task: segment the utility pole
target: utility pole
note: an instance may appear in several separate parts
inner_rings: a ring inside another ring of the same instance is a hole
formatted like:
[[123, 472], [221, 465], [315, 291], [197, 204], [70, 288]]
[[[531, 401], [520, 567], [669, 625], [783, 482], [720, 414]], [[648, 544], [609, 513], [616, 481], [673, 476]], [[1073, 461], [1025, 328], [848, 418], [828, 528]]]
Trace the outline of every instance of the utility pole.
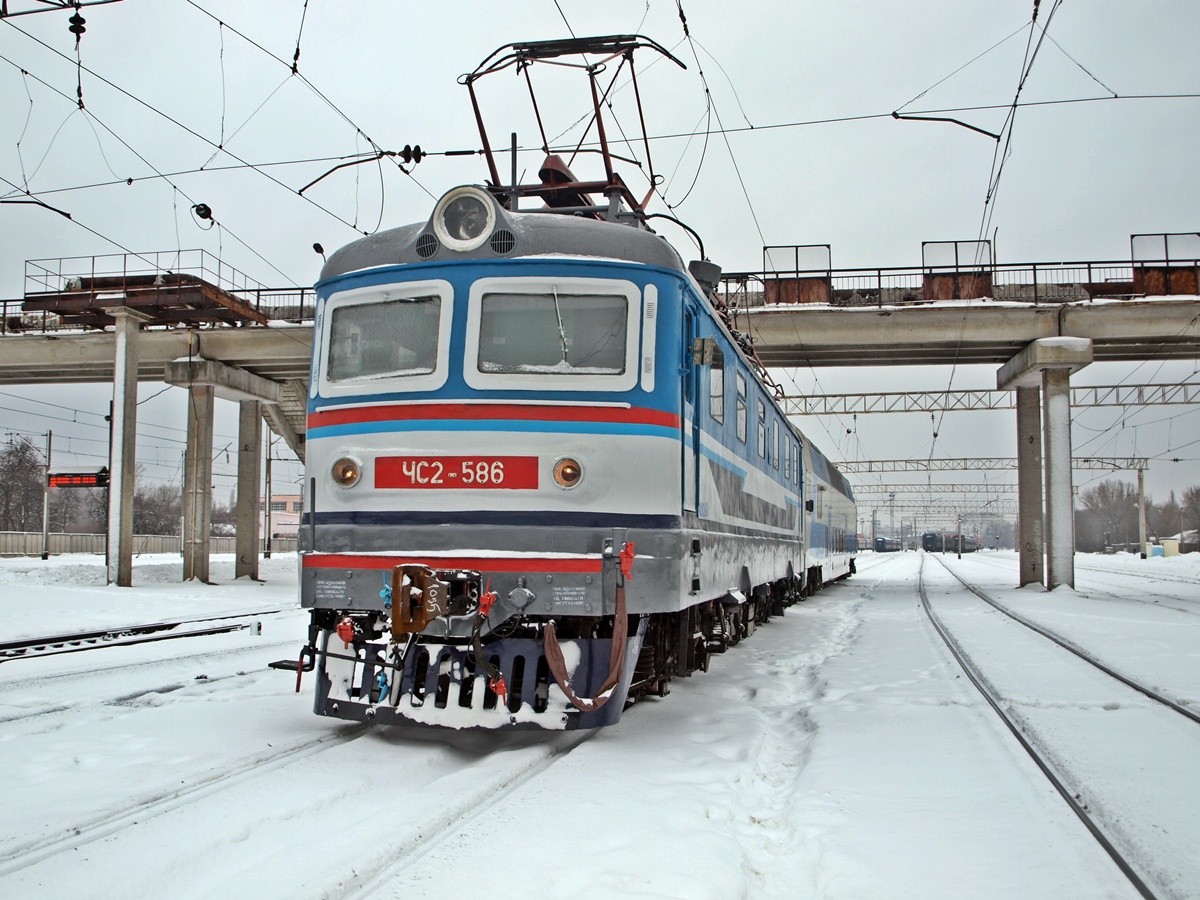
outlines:
[[1144, 469], [1140, 468], [1137, 470], [1138, 480], [1138, 511], [1139, 533], [1139, 548], [1140, 558], [1144, 559], [1147, 557], [1146, 546], [1147, 525], [1146, 521], [1145, 510], [1144, 477]]
[[272, 537], [271, 524], [272, 480], [272, 437], [268, 433], [267, 440], [267, 453], [265, 463], [265, 502], [264, 506], [265, 518], [264, 540], [265, 540], [263, 559], [271, 559], [271, 541]]
[[49, 560], [49, 521], [50, 479], [52, 444], [52, 431], [48, 430], [46, 452], [45, 456], [46, 462], [43, 481], [44, 500], [43, 507], [43, 540], [41, 560]]

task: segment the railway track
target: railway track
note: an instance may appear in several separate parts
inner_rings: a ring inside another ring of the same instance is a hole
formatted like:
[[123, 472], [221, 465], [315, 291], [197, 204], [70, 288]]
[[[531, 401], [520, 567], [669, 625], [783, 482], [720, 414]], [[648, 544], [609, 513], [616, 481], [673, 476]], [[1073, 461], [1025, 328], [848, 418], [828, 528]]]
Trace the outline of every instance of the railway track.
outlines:
[[1200, 715], [1183, 702], [1173, 699], [1157, 689], [1145, 685], [1119, 672], [1097, 659], [1077, 644], [1045, 627], [1006, 607], [980, 589], [965, 580], [942, 560], [938, 559], [939, 563], [966, 589], [1002, 614], [1041, 635], [1090, 665], [1134, 690], [1193, 721], [1200, 725]]
[[62, 833], [54, 834], [20, 844], [0, 855], [0, 878], [15, 873], [55, 856], [112, 836], [126, 829], [297, 761], [357, 740], [370, 730], [370, 725], [347, 726], [335, 734], [325, 734], [287, 747], [229, 763], [189, 785], [140, 800], [123, 808], [109, 811]]
[[[556, 765], [582, 744], [596, 735], [596, 730], [567, 735], [539, 744], [523, 759], [499, 773], [486, 785], [473, 785], [469, 791], [458, 797], [447, 798], [435, 817], [425, 820], [398, 840], [391, 840], [387, 853], [376, 854], [377, 862], [362, 861], [355, 882], [344, 885], [342, 891], [332, 891], [323, 895], [330, 900], [343, 900], [373, 896], [386, 886], [391, 877], [459, 832], [468, 830], [472, 824], [482, 819], [496, 806], [526, 784]], [[476, 829], [479, 834], [489, 833], [494, 827], [493, 823], [485, 822]]]
[[[1166, 594], [1146, 589], [1146, 575], [1133, 573], [1124, 573], [1117, 570], [1081, 566], [1076, 562], [1076, 572], [1088, 572], [1097, 575], [1123, 575], [1127, 578], [1138, 583], [1137, 594], [1119, 593], [1090, 586], [1081, 586], [1077, 577], [1077, 590], [1090, 596], [1101, 595], [1122, 600], [1128, 600], [1156, 607], [1171, 609], [1189, 615], [1200, 615], [1200, 601], [1195, 601], [1172, 594]], [[986, 557], [971, 560], [974, 562], [982, 562], [997, 568], [1003, 568], [1015, 572], [1014, 567], [1004, 561]], [[1168, 580], [1197, 587], [1196, 582], [1185, 579], [1172, 578]]]
[[[244, 789], [252, 780], [267, 777], [315, 756], [339, 750], [379, 730], [371, 724], [358, 724], [277, 750], [228, 763], [195, 782], [113, 810], [64, 831], [21, 844], [0, 855], [0, 879], [17, 873], [100, 841], [109, 845], [120, 840], [126, 832], [155, 818], [210, 800], [220, 803], [223, 792]], [[459, 788], [438, 791], [435, 814], [423, 816], [406, 828], [399, 828], [386, 839], [387, 849], [376, 846], [370, 858], [356, 862], [353, 877], [323, 892], [322, 896], [345, 898], [365, 896], [386, 884], [390, 874], [440, 844], [447, 835], [487, 814], [491, 808], [551, 767], [596, 733], [590, 732], [560, 736], [551, 741], [541, 741], [512, 754], [514, 758], [482, 784], [478, 778], [451, 779]], [[339, 798], [357, 806], [362, 802], [358, 795]]]
[[[917, 578], [921, 603], [933, 627], [973, 685], [1087, 829], [1141, 896], [1148, 898], [1177, 896], [1179, 873], [1165, 873], [1154, 864], [1156, 843], [1170, 832], [1172, 816], [1190, 815], [1172, 809], [1169, 798], [1158, 808], [1146, 800], [1147, 790], [1127, 771], [1131, 764], [1150, 766], [1147, 760], [1122, 756], [1122, 719], [1098, 720], [1093, 714], [1088, 728], [1100, 721], [1113, 731], [1089, 749], [1086, 729], [1072, 733], [1073, 716], [1059, 714], [1057, 724], [1044, 716], [1039, 723], [1038, 703], [1061, 709], [1095, 710], [1098, 691], [1111, 698], [1100, 711], [1125, 709], [1146, 745], [1155, 745], [1155, 732], [1177, 736], [1185, 728], [1200, 748], [1200, 733], [1189, 730], [1200, 720], [1193, 711], [1155, 690], [1123, 675], [1066, 640], [1002, 607], [941, 563], [969, 593], [949, 594], [956, 602], [968, 595], [1002, 613], [1005, 621], [1021, 623], [1025, 635], [1003, 651], [996, 651], [996, 620], [970, 613], [957, 603], [958, 625], [952, 630], [929, 597], [924, 558]], [[1046, 686], [1036, 693], [1055, 695], [1055, 704], [1021, 686], [1022, 675], [1007, 670], [1037, 671], [1036, 682]], [[975, 658], [996, 656], [996, 665], [986, 672]], [[1178, 791], [1189, 781], [1185, 764], [1180, 762]], [[1170, 771], [1154, 772], [1154, 777], [1170, 779]], [[1011, 642], [1015, 635], [1008, 631], [1003, 638]], [[1102, 672], [1108, 682], [1095, 680]], [[1153, 799], [1162, 802], [1161, 790]]]
[[287, 611], [282, 609], [267, 610], [202, 618], [193, 620], [178, 620], [24, 639], [0, 643], [0, 663], [18, 659], [28, 659], [169, 640], [229, 633], [254, 627], [254, 623], [243, 620]]
[[[190, 680], [173, 680], [137, 691], [83, 698], [74, 697], [71, 701], [54, 703], [14, 714], [0, 715], [0, 725], [29, 720], [97, 705], [108, 706], [132, 705], [140, 698], [152, 695], [162, 695], [208, 687], [235, 679], [257, 676], [262, 666], [256, 662], [253, 669], [212, 676], [195, 676]], [[86, 670], [55, 673], [0, 683], [0, 704], [4, 703], [7, 694], [28, 689], [29, 684], [55, 682], [87, 675], [108, 674], [116, 670], [160, 666], [164, 661], [154, 660]], [[211, 653], [201, 653], [172, 658], [171, 662], [192, 659], [208, 659], [252, 653], [259, 654], [265, 650], [295, 646], [295, 639], [289, 639]]]
[[1114, 567], [1082, 565], [1077, 559], [1075, 563], [1076, 569], [1100, 574], [1139, 579], [1144, 581], [1148, 578], [1156, 581], [1180, 583], [1195, 587], [1197, 583], [1196, 579], [1157, 572], [1136, 573]]

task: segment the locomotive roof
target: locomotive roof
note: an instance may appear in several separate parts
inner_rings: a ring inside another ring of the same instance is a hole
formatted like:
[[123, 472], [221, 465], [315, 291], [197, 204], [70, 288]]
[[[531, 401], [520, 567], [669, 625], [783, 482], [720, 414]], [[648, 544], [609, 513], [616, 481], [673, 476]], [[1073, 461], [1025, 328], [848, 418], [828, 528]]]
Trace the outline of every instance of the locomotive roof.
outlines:
[[549, 211], [509, 212], [492, 198], [495, 211], [495, 224], [491, 238], [472, 250], [455, 250], [437, 241], [433, 217], [425, 222], [389, 229], [353, 242], [332, 254], [320, 273], [322, 281], [341, 275], [381, 266], [467, 259], [506, 259], [555, 255], [612, 259], [657, 266], [687, 272], [678, 252], [661, 236], [642, 227]]

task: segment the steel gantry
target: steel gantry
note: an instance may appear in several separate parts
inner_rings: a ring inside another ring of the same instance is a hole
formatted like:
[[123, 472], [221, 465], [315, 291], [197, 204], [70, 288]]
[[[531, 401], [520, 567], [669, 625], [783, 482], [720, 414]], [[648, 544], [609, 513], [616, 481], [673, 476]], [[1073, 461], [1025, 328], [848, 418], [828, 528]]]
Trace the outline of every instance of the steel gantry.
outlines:
[[[1002, 458], [913, 459], [887, 460], [851, 460], [835, 463], [843, 473], [856, 474], [878, 473], [988, 470], [1009, 470], [1018, 468], [1018, 458]], [[1143, 470], [1148, 467], [1148, 458], [1116, 458], [1082, 457], [1071, 459], [1071, 467], [1076, 470]]]
[[986, 512], [997, 518], [1011, 517], [1018, 512], [1018, 501], [1014, 499], [958, 499], [939, 497], [932, 502], [926, 498], [909, 498], [902, 500], [898, 498], [893, 502], [885, 499], [875, 501], [859, 502], [860, 506], [879, 512], [893, 511], [907, 515], [920, 512], [922, 518], [930, 520], [944, 520], [959, 514], [976, 514]]
[[957, 483], [926, 484], [922, 483], [887, 483], [885, 484], [862, 484], [853, 486], [854, 497], [861, 501], [869, 499], [873, 501], [877, 495], [903, 494], [944, 495], [1011, 495], [1017, 492], [1016, 483], [1008, 484], [980, 483], [969, 484]]
[[[922, 391], [786, 396], [782, 401], [784, 413], [791, 416], [828, 415], [849, 415], [911, 412], [916, 413], [989, 410], [1014, 410], [1017, 405], [1015, 390], [959, 390], [955, 391]], [[1150, 405], [1183, 405], [1200, 403], [1200, 384], [1155, 384], [1078, 387], [1070, 389], [1071, 407], [1138, 407]]]

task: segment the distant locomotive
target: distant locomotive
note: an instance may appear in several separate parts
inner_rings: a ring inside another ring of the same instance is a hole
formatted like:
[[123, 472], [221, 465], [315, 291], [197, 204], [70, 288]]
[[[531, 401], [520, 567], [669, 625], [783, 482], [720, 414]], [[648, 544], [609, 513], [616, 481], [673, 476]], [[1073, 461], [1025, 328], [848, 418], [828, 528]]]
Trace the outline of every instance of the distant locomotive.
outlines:
[[874, 548], [875, 552], [898, 552], [903, 549], [900, 539], [884, 537], [876, 537], [874, 543]]
[[[852, 492], [839, 471], [785, 418], [748, 340], [732, 329], [714, 290], [720, 270], [705, 261], [686, 266], [668, 242], [648, 229], [641, 208], [611, 169], [606, 144], [606, 182], [580, 183], [557, 156], [544, 161], [538, 184], [498, 186], [494, 163], [489, 186], [458, 186], [441, 197], [428, 220], [358, 240], [329, 257], [318, 284], [308, 415], [305, 512], [301, 532], [301, 601], [311, 611], [310, 639], [294, 668], [317, 671], [315, 712], [346, 719], [469, 727], [572, 729], [612, 724], [628, 702], [648, 693], [665, 694], [670, 678], [707, 668], [708, 657], [747, 636], [768, 616], [854, 570], [856, 509]], [[645, 38], [608, 38], [512, 46], [504, 59], [517, 64], [566, 53], [631, 53]], [[547, 206], [523, 211], [519, 200], [531, 196]]]

